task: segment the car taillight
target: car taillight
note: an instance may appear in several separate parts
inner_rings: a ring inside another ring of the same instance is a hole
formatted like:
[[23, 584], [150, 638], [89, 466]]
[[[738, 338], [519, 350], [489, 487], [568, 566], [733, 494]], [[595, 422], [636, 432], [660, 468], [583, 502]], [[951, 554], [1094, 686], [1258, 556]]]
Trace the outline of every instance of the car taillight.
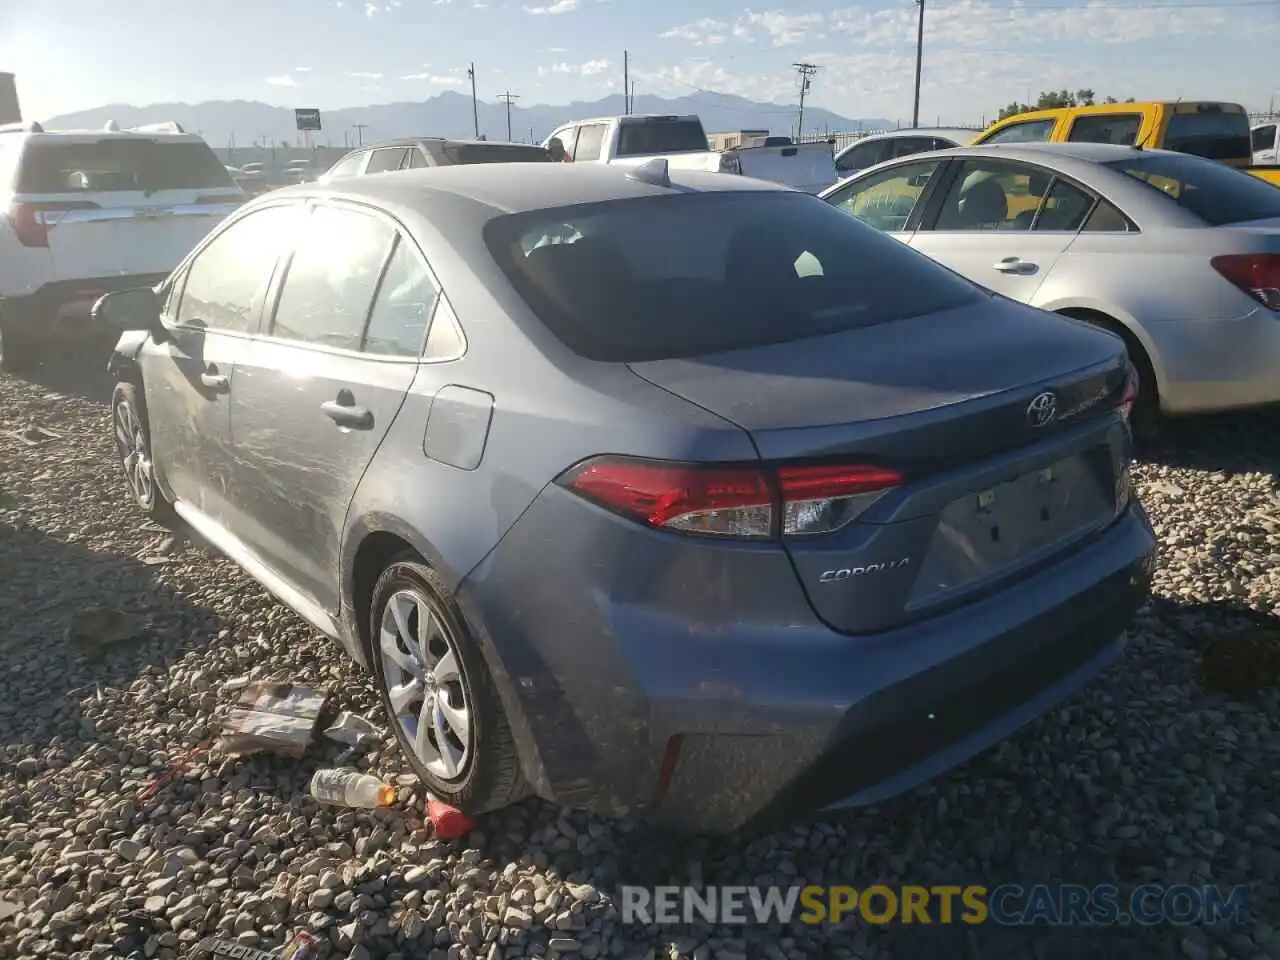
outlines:
[[760, 539], [828, 533], [846, 526], [889, 490], [903, 483], [903, 475], [893, 469], [855, 464], [727, 466], [677, 464], [603, 455], [572, 468], [556, 480], [560, 485], [609, 510], [655, 528], [697, 535], [751, 539]]
[[1130, 363], [1127, 368], [1126, 377], [1121, 394], [1121, 398], [1118, 408], [1123, 418], [1128, 422], [1139, 393], [1139, 381], [1136, 368]]
[[31, 203], [15, 202], [10, 206], [9, 215], [16, 237], [23, 246], [31, 248], [48, 248], [48, 229], [57, 224], [57, 217], [49, 219], [48, 214], [64, 213], [69, 210], [98, 208], [97, 204], [87, 201], [70, 201], [64, 202], [35, 204]]
[[1218, 256], [1212, 259], [1211, 264], [1224, 278], [1270, 309], [1280, 311], [1280, 254], [1234, 254]]

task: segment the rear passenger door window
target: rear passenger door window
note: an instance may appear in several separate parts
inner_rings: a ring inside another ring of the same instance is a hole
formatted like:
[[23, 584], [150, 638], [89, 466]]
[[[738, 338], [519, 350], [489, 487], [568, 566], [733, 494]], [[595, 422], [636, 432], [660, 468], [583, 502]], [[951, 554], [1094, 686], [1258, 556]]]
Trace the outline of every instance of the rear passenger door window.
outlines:
[[382, 279], [369, 319], [362, 345], [363, 352], [388, 356], [415, 357], [421, 355], [424, 339], [439, 297], [439, 290], [423, 258], [408, 240], [401, 235]]
[[593, 162], [600, 158], [607, 125], [603, 124], [585, 124], [579, 128], [577, 142], [572, 155], [575, 162]]
[[270, 334], [278, 338], [348, 350], [358, 350], [382, 272], [395, 240], [395, 231], [379, 218], [347, 208], [321, 206], [313, 209], [302, 229], [297, 247], [288, 265], [276, 305]]
[[1034, 230], [1042, 232], [1077, 232], [1083, 225], [1093, 206], [1094, 198], [1082, 190], [1063, 180], [1056, 179], [1043, 199], [1035, 219]]
[[327, 175], [331, 177], [344, 177], [358, 175], [368, 155], [367, 153], [362, 152], [347, 157], [341, 160], [330, 169]]
[[934, 149], [934, 138], [920, 137], [904, 137], [894, 141], [894, 148], [893, 157], [904, 157], [923, 152], [928, 152]]
[[293, 239], [300, 212], [299, 207], [282, 205], [260, 209], [233, 223], [211, 240], [194, 258], [188, 267], [175, 322], [180, 326], [251, 334], [257, 331], [275, 264]]
[[1077, 117], [1072, 123], [1068, 137], [1069, 141], [1104, 143], [1131, 146], [1136, 143], [1142, 120], [1141, 114], [1103, 114]]
[[405, 159], [408, 148], [402, 147], [395, 148], [381, 148], [373, 151], [366, 173], [373, 173], [393, 171], [398, 170]]
[[892, 147], [892, 141], [885, 139], [856, 145], [843, 154], [837, 164], [837, 171], [843, 173], [852, 173], [876, 165], [889, 157], [889, 152]]

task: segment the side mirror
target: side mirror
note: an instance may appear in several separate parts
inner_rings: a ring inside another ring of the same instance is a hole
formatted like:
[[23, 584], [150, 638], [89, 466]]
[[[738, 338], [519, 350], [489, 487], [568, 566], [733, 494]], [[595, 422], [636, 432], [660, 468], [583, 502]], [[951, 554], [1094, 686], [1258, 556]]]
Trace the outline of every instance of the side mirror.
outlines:
[[166, 333], [160, 319], [161, 303], [155, 291], [151, 286], [126, 289], [105, 294], [92, 306], [91, 315], [95, 321], [117, 331], [147, 331], [158, 339], [165, 339]]

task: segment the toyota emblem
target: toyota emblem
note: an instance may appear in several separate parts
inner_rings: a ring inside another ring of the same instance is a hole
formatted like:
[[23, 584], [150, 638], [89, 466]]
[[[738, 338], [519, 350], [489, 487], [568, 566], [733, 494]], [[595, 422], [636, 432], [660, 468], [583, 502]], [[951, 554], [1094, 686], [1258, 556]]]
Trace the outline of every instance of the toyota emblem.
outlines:
[[1052, 392], [1046, 391], [1038, 395], [1032, 399], [1026, 410], [1026, 417], [1032, 428], [1041, 428], [1053, 422], [1057, 417], [1058, 412], [1056, 395]]

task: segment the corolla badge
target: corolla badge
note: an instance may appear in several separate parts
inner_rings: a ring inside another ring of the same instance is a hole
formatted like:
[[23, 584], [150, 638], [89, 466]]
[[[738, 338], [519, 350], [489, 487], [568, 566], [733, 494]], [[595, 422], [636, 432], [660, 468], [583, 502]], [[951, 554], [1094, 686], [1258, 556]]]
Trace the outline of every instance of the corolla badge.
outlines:
[[1033, 428], [1040, 428], [1046, 426], [1057, 419], [1058, 411], [1057, 395], [1050, 391], [1046, 391], [1039, 394], [1031, 400], [1026, 410], [1026, 416], [1029, 423]]
[[820, 583], [840, 582], [855, 578], [902, 568], [908, 565], [910, 561], [910, 557], [903, 557], [886, 561], [870, 563], [860, 566], [840, 568], [824, 571], [819, 578]]

